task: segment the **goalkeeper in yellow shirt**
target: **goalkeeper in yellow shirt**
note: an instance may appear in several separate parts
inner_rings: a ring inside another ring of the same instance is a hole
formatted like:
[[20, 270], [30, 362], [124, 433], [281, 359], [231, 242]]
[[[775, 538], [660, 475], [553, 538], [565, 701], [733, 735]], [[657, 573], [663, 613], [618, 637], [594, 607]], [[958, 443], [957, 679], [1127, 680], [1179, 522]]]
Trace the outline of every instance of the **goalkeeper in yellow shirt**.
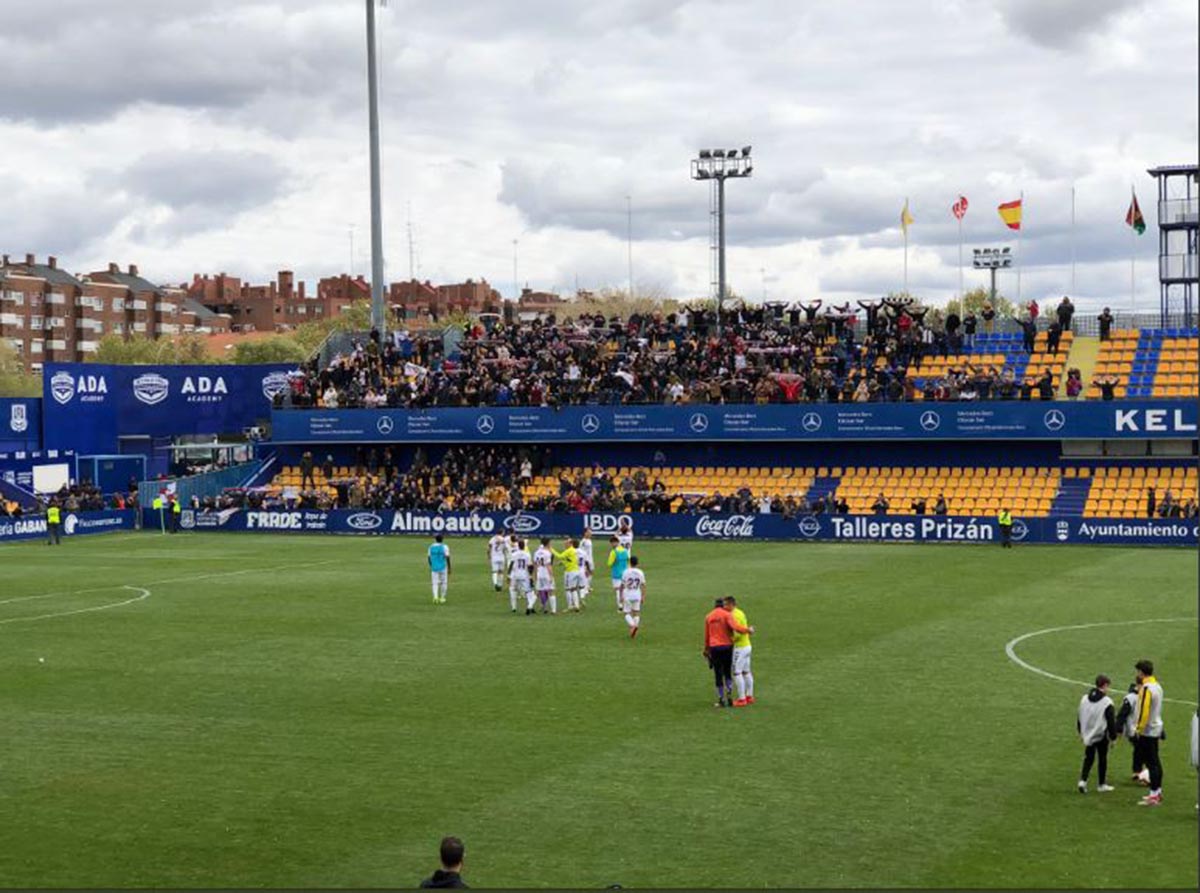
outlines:
[[583, 592], [586, 585], [586, 580], [581, 568], [578, 541], [573, 539], [564, 539], [565, 547], [561, 552], [550, 549], [556, 559], [562, 563], [564, 570], [564, 587], [567, 598], [567, 610], [578, 613], [581, 609]]
[[[749, 632], [739, 632], [735, 629], [732, 634], [733, 647], [732, 660], [732, 671], [738, 694], [738, 698], [732, 702], [734, 707], [742, 707], [755, 703], [754, 692], [754, 681], [751, 669], [751, 637]], [[735, 597], [727, 596], [723, 602], [738, 627], [751, 629], [746, 614], [739, 608]]]

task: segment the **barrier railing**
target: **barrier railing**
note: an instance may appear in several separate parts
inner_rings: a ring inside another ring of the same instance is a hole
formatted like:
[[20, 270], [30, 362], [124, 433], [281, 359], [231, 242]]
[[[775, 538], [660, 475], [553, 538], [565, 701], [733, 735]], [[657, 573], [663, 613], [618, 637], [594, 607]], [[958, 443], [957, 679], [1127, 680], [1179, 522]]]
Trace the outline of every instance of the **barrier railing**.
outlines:
[[218, 470], [184, 477], [142, 481], [139, 485], [139, 501], [142, 506], [149, 507], [153, 499], [157, 494], [174, 485], [174, 491], [184, 506], [190, 505], [193, 496], [202, 499], [207, 496], [217, 496], [225, 489], [243, 486], [257, 474], [263, 464], [263, 460], [257, 459], [250, 462], [243, 463]]

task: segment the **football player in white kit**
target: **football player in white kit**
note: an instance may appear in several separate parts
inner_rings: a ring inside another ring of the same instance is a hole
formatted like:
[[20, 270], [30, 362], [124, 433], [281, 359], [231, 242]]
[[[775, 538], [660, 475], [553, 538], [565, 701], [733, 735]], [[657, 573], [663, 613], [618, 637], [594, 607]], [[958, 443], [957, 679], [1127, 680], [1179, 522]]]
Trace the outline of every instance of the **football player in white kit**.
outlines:
[[557, 598], [555, 592], [555, 582], [552, 567], [555, 553], [549, 547], [550, 541], [549, 537], [543, 537], [538, 549], [534, 552], [533, 559], [536, 574], [535, 587], [538, 598], [541, 604], [542, 613], [557, 614]]
[[619, 529], [617, 533], [617, 537], [618, 543], [632, 555], [632, 547], [634, 538], [632, 529], [631, 522], [628, 518], [622, 518], [619, 523]]
[[490, 563], [493, 587], [496, 592], [500, 592], [504, 581], [505, 570], [507, 564], [508, 540], [503, 534], [497, 533], [488, 540], [488, 555]]
[[634, 556], [629, 559], [629, 567], [624, 573], [621, 580], [622, 592], [622, 599], [625, 621], [630, 629], [630, 638], [636, 638], [640, 626], [640, 617], [646, 586], [646, 580], [643, 571], [638, 568], [638, 557]]
[[530, 582], [530, 572], [532, 565], [532, 556], [526, 551], [524, 541], [518, 540], [515, 548], [510, 555], [508, 571], [509, 575], [510, 606], [512, 612], [516, 612], [519, 597], [524, 596], [526, 603], [526, 615], [532, 614], [535, 598]]
[[584, 528], [582, 538], [578, 541], [577, 548], [581, 572], [584, 579], [584, 584], [581, 591], [581, 605], [586, 604], [586, 600], [591, 591], [591, 585], [594, 568], [593, 546], [590, 528]]

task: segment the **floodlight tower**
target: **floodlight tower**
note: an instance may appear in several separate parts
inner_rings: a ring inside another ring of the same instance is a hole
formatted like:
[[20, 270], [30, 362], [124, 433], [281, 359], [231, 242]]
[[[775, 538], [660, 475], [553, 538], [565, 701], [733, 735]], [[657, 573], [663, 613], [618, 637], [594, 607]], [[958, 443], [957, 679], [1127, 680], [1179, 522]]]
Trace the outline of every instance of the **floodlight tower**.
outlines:
[[1009, 246], [1001, 249], [995, 248], [973, 249], [973, 268], [978, 269], [987, 269], [990, 273], [990, 303], [995, 307], [996, 295], [996, 273], [998, 269], [1007, 269], [1012, 267], [1012, 258]]
[[715, 185], [716, 200], [718, 272], [717, 309], [717, 330], [719, 335], [721, 331], [721, 312], [726, 295], [725, 180], [733, 178], [748, 178], [752, 175], [751, 146], [745, 146], [739, 151], [735, 149], [702, 149], [691, 163], [691, 179], [708, 181]]
[[[375, 0], [366, 0], [369, 143], [371, 229], [371, 326], [384, 335], [387, 323], [383, 291], [384, 274], [381, 197], [377, 65], [376, 58], [376, 41]], [[386, 0], [380, 0], [381, 4], [386, 6]]]
[[1196, 284], [1200, 274], [1200, 264], [1197, 259], [1200, 254], [1200, 167], [1192, 164], [1165, 166], [1149, 169], [1148, 173], [1156, 178], [1158, 191], [1159, 263], [1161, 325], [1167, 326], [1173, 298], [1181, 299], [1185, 325], [1191, 327]]

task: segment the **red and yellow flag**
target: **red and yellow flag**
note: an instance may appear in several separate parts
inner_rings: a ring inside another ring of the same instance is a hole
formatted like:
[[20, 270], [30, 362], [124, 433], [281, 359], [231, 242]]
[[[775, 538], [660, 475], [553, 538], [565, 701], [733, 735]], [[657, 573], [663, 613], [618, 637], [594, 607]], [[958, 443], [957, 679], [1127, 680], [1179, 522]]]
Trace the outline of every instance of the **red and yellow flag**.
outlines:
[[1014, 230], [1020, 230], [1022, 219], [1022, 199], [1001, 204], [997, 207], [999, 215], [1007, 227]]

